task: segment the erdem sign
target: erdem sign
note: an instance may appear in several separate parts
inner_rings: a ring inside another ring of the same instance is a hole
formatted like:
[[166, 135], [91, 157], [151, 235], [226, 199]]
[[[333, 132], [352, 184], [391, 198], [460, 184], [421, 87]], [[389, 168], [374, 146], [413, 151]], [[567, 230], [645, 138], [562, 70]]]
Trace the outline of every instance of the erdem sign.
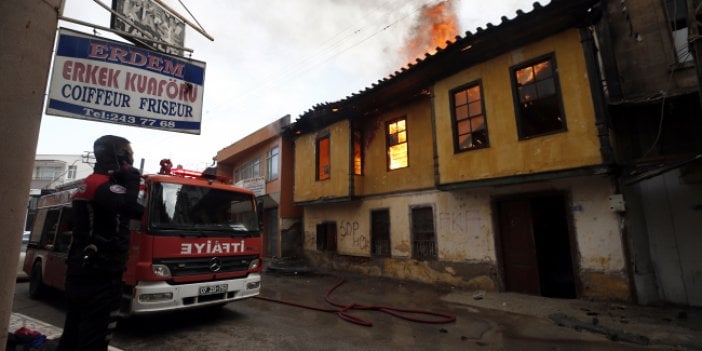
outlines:
[[194, 134], [200, 134], [205, 70], [205, 62], [184, 59], [114, 41], [103, 39], [61, 28], [59, 32], [58, 43], [51, 76], [49, 94], [45, 112], [50, 115]]

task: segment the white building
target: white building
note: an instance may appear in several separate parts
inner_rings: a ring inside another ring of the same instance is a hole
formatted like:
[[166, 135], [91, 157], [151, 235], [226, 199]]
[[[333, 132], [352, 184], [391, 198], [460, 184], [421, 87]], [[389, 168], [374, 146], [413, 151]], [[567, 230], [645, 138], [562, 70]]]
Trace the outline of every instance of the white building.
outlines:
[[87, 177], [93, 170], [94, 159], [91, 154], [85, 153], [83, 154], [37, 154], [35, 158], [34, 168], [32, 176], [31, 188], [33, 192], [39, 192], [43, 189], [53, 189], [68, 182]]

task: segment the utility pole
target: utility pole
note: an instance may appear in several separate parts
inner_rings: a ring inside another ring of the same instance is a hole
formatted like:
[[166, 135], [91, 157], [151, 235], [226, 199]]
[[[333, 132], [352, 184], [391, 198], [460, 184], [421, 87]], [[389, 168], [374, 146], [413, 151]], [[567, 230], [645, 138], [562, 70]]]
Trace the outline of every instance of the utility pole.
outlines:
[[6, 251], [0, 257], [0, 350], [5, 350], [16, 280], [16, 270], [29, 195], [34, 158], [36, 151], [48, 75], [59, 16], [63, 6], [63, 0], [14, 0], [0, 2], [0, 85], [0, 139], [4, 143], [0, 149], [0, 159], [4, 162], [0, 178], [0, 239]]

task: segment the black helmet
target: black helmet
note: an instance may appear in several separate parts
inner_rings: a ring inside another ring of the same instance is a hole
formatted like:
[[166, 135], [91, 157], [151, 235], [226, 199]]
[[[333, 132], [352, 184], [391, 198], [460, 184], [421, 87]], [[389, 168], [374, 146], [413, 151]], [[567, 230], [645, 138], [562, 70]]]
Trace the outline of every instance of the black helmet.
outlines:
[[96, 166], [100, 166], [107, 169], [117, 169], [125, 163], [132, 165], [133, 161], [131, 146], [129, 141], [122, 137], [110, 135], [106, 135], [97, 139], [94, 143], [93, 149], [96, 160]]

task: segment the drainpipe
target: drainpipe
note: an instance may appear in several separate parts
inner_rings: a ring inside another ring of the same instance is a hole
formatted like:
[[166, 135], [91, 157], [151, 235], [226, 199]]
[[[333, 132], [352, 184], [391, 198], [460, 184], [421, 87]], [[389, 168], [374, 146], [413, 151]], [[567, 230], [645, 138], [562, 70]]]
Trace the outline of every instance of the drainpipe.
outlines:
[[613, 165], [615, 161], [613, 152], [609, 136], [608, 123], [608, 117], [605, 98], [600, 79], [600, 69], [598, 64], [597, 53], [594, 38], [590, 27], [580, 28], [581, 40], [583, 46], [587, 70], [595, 112], [595, 119], [600, 147], [600, 152], [605, 165]]
[[438, 155], [437, 139], [436, 130], [436, 121], [435, 102], [435, 98], [434, 87], [432, 84], [429, 89], [430, 95], [431, 122], [432, 130], [432, 137], [433, 159], [434, 177], [435, 185], [437, 188], [440, 184], [439, 162]]
[[[595, 112], [595, 118], [599, 141], [601, 154], [604, 164], [608, 166], [615, 166], [615, 159], [612, 146], [609, 138], [608, 125], [609, 119], [607, 105], [602, 85], [600, 81], [600, 69], [595, 39], [592, 33], [594, 27], [590, 26], [580, 27], [581, 41], [583, 45], [589, 81]], [[626, 216], [618, 213], [621, 235], [623, 254], [626, 263], [624, 274], [628, 277], [629, 299], [636, 304], [637, 300], [635, 281], [632, 266], [632, 256]], [[612, 178], [615, 193], [621, 193], [620, 177], [616, 175]], [[609, 25], [605, 21], [603, 25]]]

